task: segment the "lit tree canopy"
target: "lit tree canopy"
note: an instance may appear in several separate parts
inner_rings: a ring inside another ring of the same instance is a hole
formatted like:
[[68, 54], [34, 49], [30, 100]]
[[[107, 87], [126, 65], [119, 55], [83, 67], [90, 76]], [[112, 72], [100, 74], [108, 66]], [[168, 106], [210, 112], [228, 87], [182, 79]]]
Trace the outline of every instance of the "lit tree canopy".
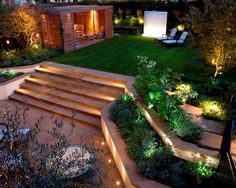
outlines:
[[203, 13], [198, 9], [192, 6], [184, 19], [191, 29], [195, 35], [195, 43], [199, 53], [205, 60], [208, 64], [215, 67], [215, 77], [223, 71], [228, 69], [236, 65], [235, 61], [236, 59], [236, 53], [235, 48], [234, 39], [236, 32], [235, 23], [236, 25], [235, 10], [235, 2], [226, 0], [217, 0], [213, 2], [209, 0], [205, 0], [205, 9]]
[[31, 47], [35, 42], [37, 33], [40, 32], [40, 24], [39, 20], [40, 16], [40, 11], [33, 5], [27, 4], [25, 4], [21, 6], [9, 7], [3, 8], [4, 11], [1, 11], [0, 16], [1, 21], [0, 22], [0, 38], [7, 37], [11, 37], [15, 38], [19, 40], [19, 39], [22, 35], [26, 41], [27, 47]]

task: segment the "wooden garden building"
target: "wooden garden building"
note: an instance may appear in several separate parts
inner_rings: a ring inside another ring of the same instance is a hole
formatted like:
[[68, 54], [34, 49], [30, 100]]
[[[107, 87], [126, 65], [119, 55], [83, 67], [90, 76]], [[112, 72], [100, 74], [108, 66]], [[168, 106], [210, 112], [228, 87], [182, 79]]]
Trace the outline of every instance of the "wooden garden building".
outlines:
[[42, 29], [41, 37], [44, 45], [54, 48], [63, 48], [65, 52], [70, 52], [76, 50], [78, 45], [83, 43], [89, 40], [96, 40], [104, 38], [110, 38], [113, 36], [112, 13], [112, 6], [107, 6], [85, 5], [75, 5], [71, 6], [45, 7], [41, 16], [42, 24], [41, 23]]

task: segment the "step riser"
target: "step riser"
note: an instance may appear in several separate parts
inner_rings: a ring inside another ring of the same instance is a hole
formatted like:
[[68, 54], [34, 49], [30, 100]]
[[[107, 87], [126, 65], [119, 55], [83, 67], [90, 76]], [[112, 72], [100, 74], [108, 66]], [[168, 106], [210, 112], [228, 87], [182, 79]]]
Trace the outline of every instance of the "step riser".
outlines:
[[92, 108], [94, 108], [98, 110], [101, 110], [102, 108], [97, 106], [86, 103], [84, 103], [80, 101], [75, 100], [60, 96], [52, 94], [48, 92], [46, 92], [32, 88], [23, 86], [20, 87], [24, 89], [25, 89], [39, 93], [50, 96], [57, 98], [59, 98], [67, 101], [76, 103], [82, 105]]
[[88, 81], [81, 78], [72, 78], [65, 75], [52, 72], [48, 72], [38, 69], [36, 69], [36, 72], [43, 73], [43, 74], [52, 75], [68, 79], [71, 79], [79, 81], [90, 84], [91, 85], [100, 86], [104, 87], [103, 86], [108, 88], [115, 89], [119, 91], [124, 92], [124, 88], [115, 87], [115, 86], [106, 85], [98, 83]]
[[66, 86], [73, 87], [86, 91], [91, 92], [95, 92], [95, 93], [107, 95], [113, 97], [117, 97], [117, 95], [115, 94], [106, 92], [92, 88], [86, 88], [75, 84], [67, 83], [59, 81], [52, 79], [46, 78], [42, 76], [43, 77], [36, 75], [31, 75], [32, 78], [34, 78], [42, 80], [51, 82], [64, 85]]
[[25, 83], [29, 83], [37, 85], [41, 87], [50, 88], [64, 92], [70, 93], [73, 94], [84, 97], [86, 97], [86, 98], [98, 101], [106, 103], [108, 103], [114, 100], [116, 98], [112, 97], [107, 97], [105, 96], [100, 98], [89, 95], [84, 94], [76, 92], [73, 91], [68, 89], [68, 90], [58, 87], [49, 85], [42, 84], [31, 80], [29, 79], [24, 80], [27, 82]]
[[[55, 114], [66, 118], [70, 118], [70, 119], [73, 117], [64, 114], [62, 113], [57, 112], [55, 111], [51, 111], [46, 109], [41, 106], [37, 106], [32, 104], [27, 104], [31, 106], [47, 112]], [[81, 119], [75, 118], [76, 121], [80, 124], [82, 124], [86, 126], [90, 126], [100, 128], [100, 125], [92, 124], [88, 122], [80, 120]], [[9, 97], [10, 99], [16, 101], [20, 103], [24, 103], [24, 101], [18, 100], [14, 98]]]
[[61, 103], [55, 103], [49, 100], [47, 100], [40, 98], [30, 95], [28, 95], [24, 93], [18, 92], [20, 91], [15, 90], [15, 94], [16, 93], [27, 96], [27, 97], [35, 99], [41, 101], [55, 105], [60, 106], [60, 107], [68, 109], [72, 111], [74, 110], [74, 111], [85, 114], [88, 114], [95, 117], [99, 117], [101, 115], [95, 114], [91, 114], [93, 113], [89, 114], [91, 113], [85, 111], [81, 111], [77, 109], [74, 109], [65, 105], [64, 105]]
[[121, 84], [125, 85], [127, 82], [123, 80], [114, 79], [101, 76], [89, 74], [84, 73], [70, 70], [63, 69], [50, 66], [42, 65], [39, 67], [45, 68], [51, 70], [53, 70], [67, 73], [79, 75], [84, 76], [95, 78], [103, 80], [105, 80]]

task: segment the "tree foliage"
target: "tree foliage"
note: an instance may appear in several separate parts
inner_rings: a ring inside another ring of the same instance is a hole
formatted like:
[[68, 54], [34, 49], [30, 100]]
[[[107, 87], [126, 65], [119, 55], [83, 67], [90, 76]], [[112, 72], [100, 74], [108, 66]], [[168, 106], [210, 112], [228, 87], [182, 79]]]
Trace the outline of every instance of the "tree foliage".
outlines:
[[0, 22], [0, 39], [5, 37], [14, 38], [19, 41], [23, 39], [20, 37], [23, 37], [27, 47], [32, 47], [33, 45], [37, 40], [37, 35], [40, 31], [40, 11], [37, 7], [37, 6], [29, 4], [26, 3], [21, 6], [16, 5], [16, 6], [11, 7], [5, 6], [1, 8], [0, 17], [1, 21]]
[[207, 63], [215, 68], [215, 76], [232, 67], [236, 65], [235, 61], [236, 57], [234, 39], [236, 35], [236, 29], [235, 25], [236, 21], [235, 14], [236, 9], [235, 6], [235, 2], [227, 0], [217, 0], [213, 1], [209, 0], [205, 0], [205, 7], [204, 12], [195, 7], [190, 7], [189, 11], [184, 19], [183, 19], [191, 30], [195, 41], [195, 46], [200, 54]]

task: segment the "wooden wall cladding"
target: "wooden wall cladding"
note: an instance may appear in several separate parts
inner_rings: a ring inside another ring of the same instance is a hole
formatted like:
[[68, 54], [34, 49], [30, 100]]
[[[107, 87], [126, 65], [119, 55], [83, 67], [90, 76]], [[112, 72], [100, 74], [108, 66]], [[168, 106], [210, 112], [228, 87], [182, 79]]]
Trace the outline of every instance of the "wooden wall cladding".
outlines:
[[109, 38], [113, 37], [113, 29], [112, 14], [112, 10], [113, 12], [112, 8], [110, 9], [106, 9], [105, 12], [105, 17], [104, 19], [106, 24], [105, 25], [105, 38]]
[[64, 50], [66, 52], [70, 52], [75, 50], [75, 46], [74, 31], [74, 14], [72, 13], [62, 13], [61, 16], [61, 21], [63, 34]]
[[52, 48], [61, 48], [63, 47], [62, 42], [61, 24], [60, 16], [59, 14], [45, 14], [41, 15], [42, 33], [42, 38], [43, 44]]
[[88, 34], [94, 35], [100, 32], [104, 32], [104, 38], [111, 38], [113, 35], [113, 30], [112, 13], [113, 9], [105, 7], [104, 9], [101, 8], [96, 10], [92, 7], [88, 7], [85, 12], [81, 12], [80, 8], [76, 13], [75, 9], [69, 10], [65, 10], [57, 13], [53, 12], [48, 12], [41, 15], [42, 25], [42, 40], [45, 45], [54, 48], [64, 48], [64, 52], [70, 52], [76, 50], [76, 41], [74, 31], [74, 24], [84, 25], [84, 35], [90, 35]]

